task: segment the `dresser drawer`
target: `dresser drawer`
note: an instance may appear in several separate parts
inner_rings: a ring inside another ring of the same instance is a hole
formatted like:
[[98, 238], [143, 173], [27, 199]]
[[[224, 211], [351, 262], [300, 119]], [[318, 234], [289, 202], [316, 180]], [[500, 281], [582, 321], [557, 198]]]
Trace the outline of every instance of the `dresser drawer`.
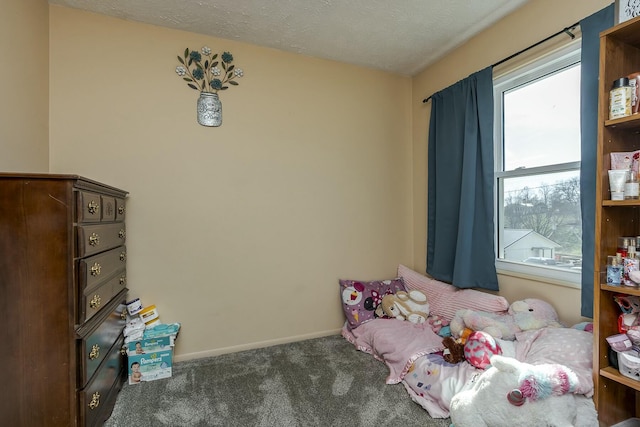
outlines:
[[105, 222], [111, 222], [115, 221], [116, 215], [116, 205], [114, 197], [105, 196], [101, 196], [102, 209], [102, 213], [101, 220]]
[[108, 304], [110, 300], [120, 292], [126, 288], [126, 270], [124, 269], [109, 279], [99, 285], [95, 288], [85, 289], [81, 297], [78, 324], [83, 324], [99, 312], [101, 308]]
[[115, 223], [111, 224], [91, 225], [77, 225], [78, 245], [78, 256], [82, 257], [99, 253], [124, 244], [126, 239], [126, 231], [124, 223]]
[[[105, 318], [100, 317], [97, 321], [93, 329], [88, 331], [86, 336], [81, 338], [79, 359], [80, 363], [79, 368], [80, 374], [79, 378], [80, 382], [79, 386], [82, 387], [90, 380], [100, 365], [105, 359], [112, 348], [120, 336], [125, 325], [124, 313], [126, 309], [126, 305], [124, 300], [114, 301], [105, 308], [109, 313]], [[92, 326], [85, 326], [84, 330]]]
[[80, 425], [91, 426], [100, 426], [109, 416], [113, 408], [117, 394], [122, 385], [122, 380], [125, 370], [124, 355], [120, 352], [124, 342], [122, 336], [115, 344], [105, 358], [103, 363], [89, 384], [78, 392], [79, 410], [79, 419], [84, 422]]
[[124, 222], [125, 218], [126, 211], [125, 204], [125, 199], [120, 198], [116, 198], [115, 200], [116, 206], [116, 221], [120, 222]]
[[79, 223], [96, 222], [100, 222], [102, 217], [102, 212], [101, 197], [99, 194], [83, 191], [78, 192], [78, 204], [77, 209], [78, 221]]
[[78, 276], [80, 281], [80, 290], [90, 289], [110, 278], [118, 271], [122, 270], [126, 265], [126, 246], [121, 246], [105, 252], [83, 259], [79, 260], [79, 272]]

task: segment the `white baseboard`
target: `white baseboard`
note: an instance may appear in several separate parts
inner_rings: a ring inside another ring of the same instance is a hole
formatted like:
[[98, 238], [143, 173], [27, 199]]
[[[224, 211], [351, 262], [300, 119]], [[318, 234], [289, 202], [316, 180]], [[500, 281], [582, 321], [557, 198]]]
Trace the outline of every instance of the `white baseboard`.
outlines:
[[174, 362], [178, 362], [197, 359], [248, 350], [267, 347], [310, 339], [318, 338], [333, 335], [339, 335], [342, 329], [334, 329], [336, 330], [331, 330], [302, 335], [288, 337], [270, 340], [251, 343], [235, 346], [221, 348], [199, 352], [176, 355], [174, 357]]

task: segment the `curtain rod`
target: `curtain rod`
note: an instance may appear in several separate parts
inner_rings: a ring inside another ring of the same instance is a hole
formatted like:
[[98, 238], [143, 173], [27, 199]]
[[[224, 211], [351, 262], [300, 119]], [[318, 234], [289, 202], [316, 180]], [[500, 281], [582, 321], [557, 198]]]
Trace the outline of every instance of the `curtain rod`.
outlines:
[[[505, 62], [518, 56], [523, 53], [540, 45], [544, 43], [561, 34], [566, 33], [572, 40], [576, 37], [571, 31], [575, 29], [581, 23], [577, 22], [570, 26], [566, 27], [559, 31], [534, 44], [527, 47], [497, 62], [491, 65], [491, 67], [495, 67]], [[429, 96], [421, 101], [424, 103], [428, 102], [433, 96]]]

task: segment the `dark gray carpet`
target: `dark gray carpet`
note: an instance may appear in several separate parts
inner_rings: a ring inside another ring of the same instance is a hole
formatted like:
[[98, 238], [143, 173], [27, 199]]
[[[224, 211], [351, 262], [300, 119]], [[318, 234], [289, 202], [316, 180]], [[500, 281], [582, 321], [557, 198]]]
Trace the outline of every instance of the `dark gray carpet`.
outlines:
[[402, 384], [388, 385], [383, 383], [389, 371], [383, 363], [360, 351], [339, 335], [321, 338], [190, 361], [174, 363], [172, 378], [133, 385], [124, 384], [110, 419], [105, 423], [105, 427], [136, 426], [244, 426], [280, 427], [293, 426], [394, 426], [449, 427], [450, 420], [432, 419], [425, 410], [413, 402]]

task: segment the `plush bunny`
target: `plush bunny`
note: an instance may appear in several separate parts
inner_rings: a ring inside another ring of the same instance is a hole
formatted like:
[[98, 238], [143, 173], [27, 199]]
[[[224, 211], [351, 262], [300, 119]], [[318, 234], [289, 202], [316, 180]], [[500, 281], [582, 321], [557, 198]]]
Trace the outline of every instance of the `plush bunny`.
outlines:
[[578, 380], [576, 374], [565, 366], [555, 364], [531, 365], [512, 358], [496, 355], [491, 357], [491, 367], [475, 379], [470, 386], [453, 397], [450, 406], [451, 421], [455, 427], [486, 427], [541, 426], [592, 427], [598, 425], [597, 416], [592, 399], [574, 393]]
[[402, 320], [407, 320], [413, 323], [424, 323], [428, 319], [430, 307], [427, 301], [427, 297], [423, 292], [416, 290], [412, 290], [408, 292], [399, 291], [394, 294], [386, 295], [382, 298], [381, 304], [383, 312], [386, 316]]
[[474, 331], [483, 331], [496, 338], [507, 340], [515, 340], [515, 334], [521, 331], [540, 329], [546, 327], [561, 327], [555, 309], [545, 301], [532, 298], [513, 302], [506, 313], [494, 313], [465, 309], [458, 311], [450, 323], [451, 334], [455, 337], [460, 337], [466, 327]]

